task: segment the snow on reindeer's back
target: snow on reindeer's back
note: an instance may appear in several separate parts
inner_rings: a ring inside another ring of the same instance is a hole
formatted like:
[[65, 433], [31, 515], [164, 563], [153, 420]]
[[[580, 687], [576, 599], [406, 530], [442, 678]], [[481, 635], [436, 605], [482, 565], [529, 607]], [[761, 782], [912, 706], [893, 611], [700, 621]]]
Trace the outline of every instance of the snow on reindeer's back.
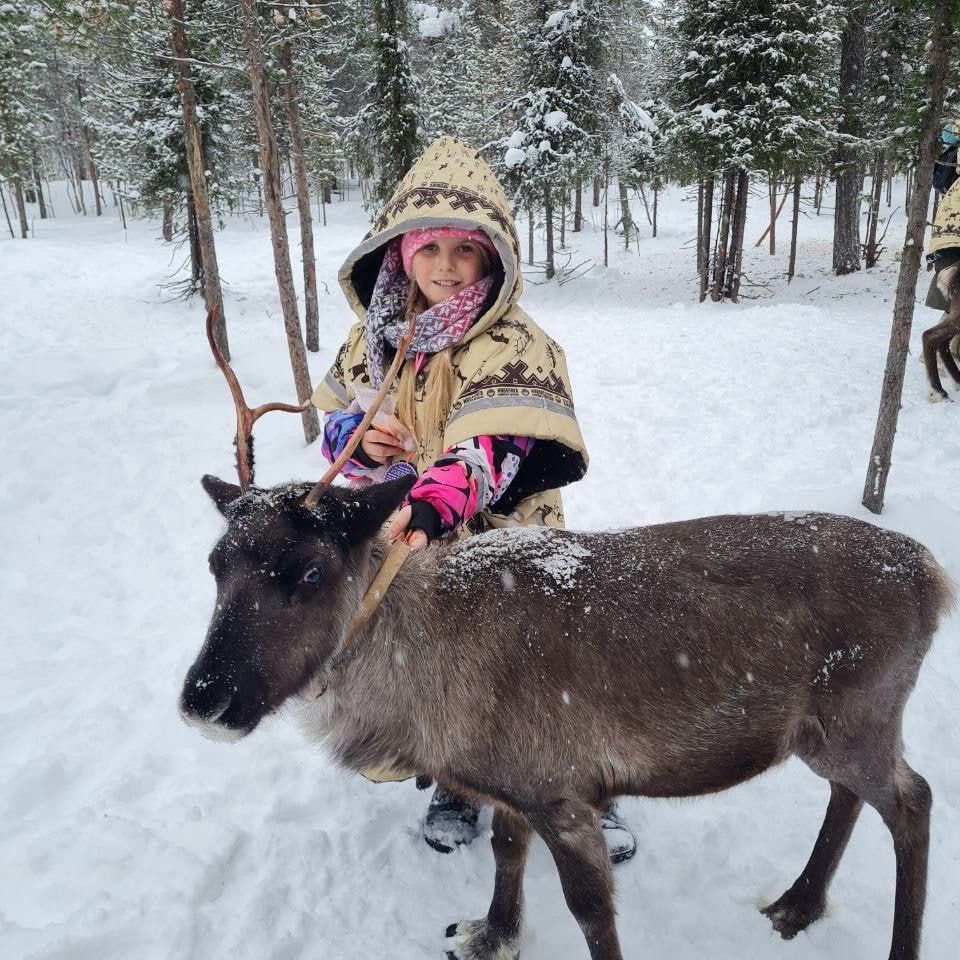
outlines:
[[540, 574], [544, 593], [551, 594], [557, 590], [571, 590], [577, 587], [580, 574], [591, 553], [579, 535], [546, 527], [514, 527], [495, 530], [457, 542], [441, 563], [440, 572], [450, 586], [465, 585], [482, 577], [497, 575], [506, 591], [512, 591], [515, 581], [515, 571], [522, 567]]

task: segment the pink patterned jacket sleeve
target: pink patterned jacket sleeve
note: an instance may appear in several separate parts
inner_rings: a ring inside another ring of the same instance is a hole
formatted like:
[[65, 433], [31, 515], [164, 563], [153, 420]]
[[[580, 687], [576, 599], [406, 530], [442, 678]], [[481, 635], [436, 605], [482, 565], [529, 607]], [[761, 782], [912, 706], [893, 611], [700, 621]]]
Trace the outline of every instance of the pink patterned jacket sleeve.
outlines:
[[486, 435], [468, 439], [449, 448], [419, 478], [408, 495], [413, 515], [409, 526], [423, 530], [430, 539], [450, 534], [469, 520], [477, 513], [496, 503], [506, 490], [535, 442], [533, 438], [507, 435]]

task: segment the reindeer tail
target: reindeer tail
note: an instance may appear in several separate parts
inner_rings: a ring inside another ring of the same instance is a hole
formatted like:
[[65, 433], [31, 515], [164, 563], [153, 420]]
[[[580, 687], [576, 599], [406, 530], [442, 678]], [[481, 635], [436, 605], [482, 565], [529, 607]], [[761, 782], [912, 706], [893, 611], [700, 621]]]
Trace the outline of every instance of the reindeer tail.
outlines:
[[935, 630], [941, 621], [955, 610], [958, 604], [958, 585], [927, 549], [922, 548], [922, 560], [925, 574], [924, 595], [929, 604], [928, 609], [929, 613], [932, 617], [932, 630]]

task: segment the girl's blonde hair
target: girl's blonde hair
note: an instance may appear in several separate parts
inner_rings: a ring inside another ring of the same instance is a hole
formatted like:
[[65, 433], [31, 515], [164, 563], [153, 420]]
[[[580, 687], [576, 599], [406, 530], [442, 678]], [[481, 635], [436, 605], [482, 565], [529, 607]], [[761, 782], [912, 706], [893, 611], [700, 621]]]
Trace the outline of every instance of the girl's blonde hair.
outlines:
[[[454, 374], [452, 360], [453, 345], [438, 352], [429, 361], [424, 396], [425, 423], [436, 429], [441, 429], [449, 414], [454, 392]], [[415, 409], [415, 388], [416, 382], [415, 359], [412, 358], [404, 363], [401, 372], [394, 415], [421, 441], [425, 439], [417, 435]], [[409, 323], [411, 315], [419, 315], [429, 308], [429, 303], [412, 275], [404, 315], [404, 326]], [[482, 278], [492, 273], [492, 262], [489, 252], [482, 246], [476, 245], [482, 259]]]

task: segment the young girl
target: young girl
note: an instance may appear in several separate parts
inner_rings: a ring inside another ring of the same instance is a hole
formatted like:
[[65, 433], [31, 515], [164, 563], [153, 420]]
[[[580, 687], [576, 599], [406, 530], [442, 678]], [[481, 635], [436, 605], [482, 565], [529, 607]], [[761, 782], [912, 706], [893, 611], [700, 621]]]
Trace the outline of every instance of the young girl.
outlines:
[[[536, 524], [564, 526], [559, 488], [584, 476], [588, 457], [576, 419], [563, 351], [516, 305], [522, 289], [519, 241], [505, 194], [488, 165], [475, 152], [449, 136], [435, 141], [411, 168], [363, 241], [348, 257], [339, 274], [340, 284], [359, 319], [311, 401], [325, 413], [323, 452], [332, 462], [348, 442], [391, 362], [412, 314], [416, 316], [415, 336], [402, 369], [390, 414], [378, 415], [343, 472], [354, 483], [377, 482], [391, 463], [407, 459], [420, 475], [387, 532], [392, 539], [408, 533], [414, 549], [438, 539], [481, 532], [494, 527]], [[423, 827], [426, 842], [445, 853], [476, 836], [477, 808], [437, 789]], [[611, 807], [602, 823], [615, 860], [627, 859], [636, 848], [632, 835]]]

